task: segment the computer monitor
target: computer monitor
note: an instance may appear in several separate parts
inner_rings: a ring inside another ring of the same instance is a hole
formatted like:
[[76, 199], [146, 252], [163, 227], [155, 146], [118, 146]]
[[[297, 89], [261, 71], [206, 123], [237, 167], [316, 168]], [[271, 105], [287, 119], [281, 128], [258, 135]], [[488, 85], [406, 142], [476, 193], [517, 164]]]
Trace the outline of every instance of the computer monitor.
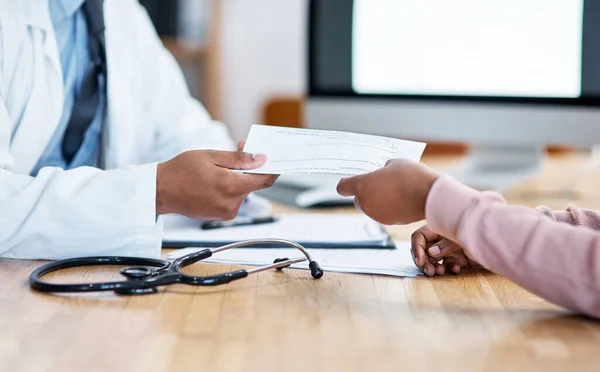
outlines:
[[426, 141], [465, 142], [470, 144], [471, 152], [465, 165], [452, 173], [460, 180], [477, 188], [502, 189], [520, 182], [538, 171], [546, 145], [563, 145], [586, 148], [600, 142], [600, 1], [566, 0], [311, 0], [309, 15], [309, 92], [305, 111], [306, 124], [310, 128], [352, 131]]

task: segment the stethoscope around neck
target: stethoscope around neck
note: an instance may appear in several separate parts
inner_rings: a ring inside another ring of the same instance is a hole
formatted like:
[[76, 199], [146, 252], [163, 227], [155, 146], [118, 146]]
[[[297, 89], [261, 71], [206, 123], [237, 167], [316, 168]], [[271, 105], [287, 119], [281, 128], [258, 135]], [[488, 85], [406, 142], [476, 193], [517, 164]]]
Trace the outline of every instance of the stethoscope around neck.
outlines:
[[[175, 284], [182, 284], [196, 286], [214, 286], [229, 283], [263, 271], [274, 269], [280, 270], [291, 265], [307, 261], [312, 277], [319, 280], [323, 275], [323, 271], [317, 262], [313, 260], [305, 248], [298, 243], [281, 239], [257, 239], [238, 242], [211, 249], [203, 249], [178, 258], [172, 262], [161, 259], [129, 257], [110, 256], [75, 258], [56, 261], [42, 265], [31, 273], [29, 279], [30, 287], [37, 291], [50, 293], [113, 291], [121, 295], [139, 295], [156, 293], [159, 287]], [[295, 248], [304, 255], [293, 259], [283, 258], [275, 259], [273, 264], [247, 270], [245, 269], [208, 276], [194, 276], [183, 274], [181, 269], [208, 258], [217, 253], [235, 248], [266, 243], [274, 243]], [[42, 280], [45, 275], [62, 270], [73, 268], [99, 265], [132, 265], [119, 271], [128, 280], [120, 281], [96, 283], [81, 283], [67, 284], [46, 282]]]

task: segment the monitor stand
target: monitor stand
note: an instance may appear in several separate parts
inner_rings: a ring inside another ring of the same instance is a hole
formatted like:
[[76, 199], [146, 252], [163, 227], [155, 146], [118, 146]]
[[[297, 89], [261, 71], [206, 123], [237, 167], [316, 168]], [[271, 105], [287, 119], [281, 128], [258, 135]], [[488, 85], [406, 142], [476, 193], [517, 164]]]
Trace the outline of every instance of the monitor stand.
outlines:
[[446, 174], [471, 187], [480, 190], [491, 190], [501, 192], [522, 183], [539, 172], [545, 153], [543, 146], [477, 145], [472, 145], [465, 161], [457, 167], [445, 170]]

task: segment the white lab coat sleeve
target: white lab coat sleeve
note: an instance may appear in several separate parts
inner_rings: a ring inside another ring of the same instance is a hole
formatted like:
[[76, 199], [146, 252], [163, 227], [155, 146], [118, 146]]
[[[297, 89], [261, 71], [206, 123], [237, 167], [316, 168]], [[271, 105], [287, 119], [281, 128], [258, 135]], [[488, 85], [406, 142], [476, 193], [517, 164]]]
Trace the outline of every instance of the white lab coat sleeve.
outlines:
[[16, 174], [0, 168], [0, 256], [10, 258], [33, 259], [59, 259], [73, 257], [108, 255], [147, 257], [159, 257], [161, 247], [162, 223], [156, 221], [155, 206], [156, 164], [147, 164], [128, 168], [103, 171], [89, 166], [66, 171], [52, 167], [43, 168], [36, 177]]
[[206, 149], [235, 150], [235, 145], [231, 138], [225, 125], [212, 119], [201, 103], [191, 96], [180, 67], [170, 52], [165, 48], [156, 32], [146, 11], [138, 2], [133, 2], [136, 9], [130, 12], [138, 36], [136, 46], [139, 50], [138, 55], [144, 55], [144, 83], [151, 88], [142, 92], [145, 105], [153, 111], [150, 116], [154, 121], [155, 139], [154, 144], [147, 155], [142, 157], [143, 161], [164, 161], [184, 151], [192, 149]]
[[36, 177], [11, 172], [13, 161], [10, 151], [10, 140], [11, 126], [8, 112], [3, 102], [2, 89], [0, 89], [0, 257], [28, 259], [58, 259], [74, 257], [101, 255], [112, 255], [146, 257], [159, 257], [161, 247], [162, 223], [156, 220], [156, 163], [106, 171], [88, 167], [82, 167], [66, 171], [53, 167], [43, 168]]
[[88, 167], [82, 167], [66, 171], [52, 167], [43, 168], [36, 177], [11, 172], [13, 160], [10, 150], [11, 123], [6, 105], [0, 72], [0, 257], [28, 259], [58, 259], [83, 256], [110, 255], [145, 257], [159, 257], [161, 247], [162, 223], [156, 220], [156, 163], [106, 171]]

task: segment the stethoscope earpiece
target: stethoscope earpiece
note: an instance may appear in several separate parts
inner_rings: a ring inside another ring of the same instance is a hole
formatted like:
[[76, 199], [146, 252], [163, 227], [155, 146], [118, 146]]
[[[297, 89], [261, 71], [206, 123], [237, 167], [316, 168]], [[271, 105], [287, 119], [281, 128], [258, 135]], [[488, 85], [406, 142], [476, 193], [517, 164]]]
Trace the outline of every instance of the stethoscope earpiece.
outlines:
[[[324, 274], [324, 272], [316, 261], [310, 261], [309, 263], [309, 267], [311, 274], [311, 276], [315, 279], [320, 279]], [[274, 264], [276, 264], [282, 262], [289, 261], [289, 258], [278, 258], [274, 260]], [[285, 266], [278, 267], [275, 269], [279, 271], [284, 268], [288, 267], [291, 265], [287, 265]]]
[[324, 274], [324, 272], [316, 261], [313, 261], [309, 262], [309, 268], [311, 272], [312, 277], [315, 279], [320, 279]]

